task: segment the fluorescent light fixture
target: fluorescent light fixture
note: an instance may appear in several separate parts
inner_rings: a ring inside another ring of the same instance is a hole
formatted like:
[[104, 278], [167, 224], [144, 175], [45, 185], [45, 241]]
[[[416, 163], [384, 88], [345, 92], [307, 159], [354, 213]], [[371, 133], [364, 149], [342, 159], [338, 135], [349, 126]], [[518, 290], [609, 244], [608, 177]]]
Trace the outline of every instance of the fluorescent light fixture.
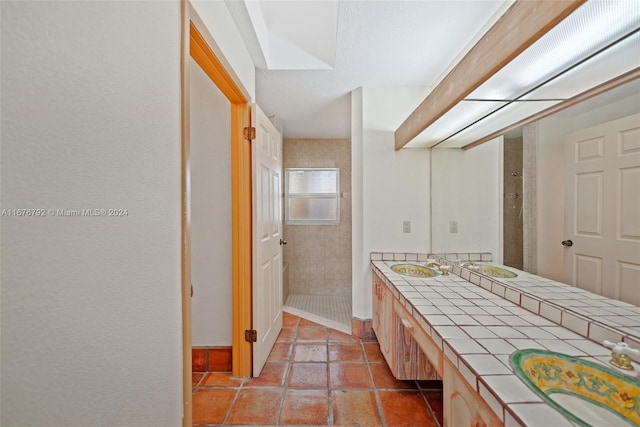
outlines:
[[[640, 21], [640, 1], [588, 1], [503, 68], [466, 98], [470, 99], [512, 100], [590, 55], [636, 29]], [[558, 96], [549, 96], [549, 98], [558, 98]]]
[[557, 100], [555, 101], [520, 101], [512, 103], [503, 108], [497, 113], [484, 120], [480, 121], [464, 130], [455, 136], [445, 141], [438, 145], [439, 148], [460, 148], [496, 131], [501, 129], [521, 119], [532, 115], [545, 109], [557, 104], [562, 101]]
[[[599, 1], [588, 1], [505, 66], [409, 143], [407, 147], [463, 147], [561, 102], [630, 71], [640, 67], [640, 0], [603, 0]], [[473, 108], [468, 107], [473, 101]]]
[[507, 102], [475, 101], [465, 101], [463, 100], [441, 117], [412, 140], [406, 147], [414, 148], [421, 147], [430, 147], [438, 143], [451, 135], [452, 129], [459, 129], [470, 123], [480, 119], [507, 104]]
[[589, 88], [596, 86], [640, 66], [640, 31], [563, 74], [536, 90], [522, 97], [522, 99], [570, 98]]

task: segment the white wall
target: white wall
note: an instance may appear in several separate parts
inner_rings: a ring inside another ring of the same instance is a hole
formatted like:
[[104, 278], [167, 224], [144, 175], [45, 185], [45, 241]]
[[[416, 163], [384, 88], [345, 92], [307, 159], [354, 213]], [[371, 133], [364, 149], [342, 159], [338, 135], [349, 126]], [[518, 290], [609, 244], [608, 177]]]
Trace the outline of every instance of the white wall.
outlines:
[[[404, 149], [397, 152], [393, 147], [394, 137], [392, 132], [372, 131], [365, 131], [364, 136], [365, 146], [363, 218], [365, 252], [368, 254], [373, 251], [402, 252], [424, 252], [429, 250], [430, 234], [429, 201], [429, 149]], [[411, 233], [403, 233], [403, 221], [411, 221]]]
[[606, 105], [587, 111], [581, 112], [575, 116], [573, 125], [575, 131], [605, 123], [640, 112], [640, 92], [635, 94], [612, 102]]
[[351, 166], [352, 170], [351, 177], [352, 201], [352, 307], [353, 317], [369, 318], [367, 308], [371, 303], [371, 297], [366, 293], [367, 289], [364, 285], [369, 267], [367, 261], [370, 257], [363, 251], [363, 166], [363, 88], [358, 88], [351, 92]]
[[197, 64], [190, 58], [190, 117], [191, 183], [192, 283], [194, 287], [194, 295], [192, 299], [192, 346], [232, 346], [232, 292], [231, 179], [231, 165], [230, 102]]
[[[501, 231], [502, 205], [502, 137], [501, 137], [469, 150], [438, 148], [432, 149], [432, 188], [431, 192], [432, 226], [432, 251], [436, 253], [457, 252], [492, 252], [494, 261], [500, 262], [502, 255]], [[457, 221], [458, 233], [450, 233], [450, 221]]]
[[[369, 265], [369, 254], [373, 251], [425, 252], [429, 250], [430, 234], [429, 201], [429, 149], [407, 149], [396, 151], [394, 147], [394, 131], [425, 96], [427, 88], [415, 87], [365, 87], [352, 93], [352, 149], [352, 173], [355, 178], [352, 182], [353, 202], [353, 317], [370, 318], [372, 314], [371, 287], [371, 271]], [[411, 233], [405, 235], [402, 231], [403, 220], [411, 220]], [[362, 183], [358, 182], [359, 170], [362, 174]], [[362, 121], [360, 125], [360, 102]], [[360, 231], [358, 223], [362, 223]]]
[[198, 16], [207, 28], [213, 39], [209, 39], [204, 35], [214, 53], [234, 78], [248, 100], [255, 100], [255, 66], [240, 34], [224, 1], [220, 0], [191, 0], [190, 3]]
[[569, 110], [541, 120], [533, 125], [538, 127], [537, 180], [537, 274], [554, 280], [563, 281], [564, 277], [563, 268], [563, 260], [564, 252], [560, 242], [564, 237], [564, 208], [565, 204], [564, 193], [565, 175], [564, 152], [564, 141], [567, 135], [573, 132], [591, 127], [640, 112], [640, 93], [608, 103], [597, 108], [587, 109], [581, 107], [577, 112]]
[[127, 217], [42, 217], [3, 217], [1, 232], [2, 318], [1, 423], [6, 426], [75, 426], [98, 425], [180, 426], [182, 415], [182, 382], [180, 262], [180, 2], [17, 2], [1, 1], [2, 63], [2, 208], [83, 209], [128, 209]]

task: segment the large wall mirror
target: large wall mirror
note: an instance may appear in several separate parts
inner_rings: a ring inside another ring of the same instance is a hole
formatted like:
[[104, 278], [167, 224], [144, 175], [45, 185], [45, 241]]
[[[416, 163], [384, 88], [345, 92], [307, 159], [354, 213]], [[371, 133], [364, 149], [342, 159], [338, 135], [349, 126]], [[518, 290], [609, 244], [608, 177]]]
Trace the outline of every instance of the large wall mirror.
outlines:
[[[437, 253], [490, 251], [496, 262], [569, 284], [564, 265], [566, 248], [560, 243], [566, 239], [565, 220], [567, 206], [565, 206], [566, 141], [570, 136], [590, 128], [640, 113], [640, 79], [619, 87], [469, 150], [438, 148], [432, 150], [431, 178], [432, 251]], [[635, 194], [639, 173], [630, 178], [627, 188], [631, 193], [619, 195], [611, 199], [620, 206], [620, 196], [624, 199]], [[640, 220], [632, 218], [637, 214], [624, 207], [631, 232], [628, 240], [640, 239], [633, 236], [635, 227], [640, 228]], [[637, 150], [640, 154], [640, 136], [629, 134], [628, 150]], [[601, 143], [583, 144], [596, 155], [603, 144], [613, 144], [606, 141]], [[629, 270], [628, 274], [637, 274], [640, 283], [640, 268]], [[594, 218], [601, 214], [594, 205]], [[615, 296], [600, 290], [606, 296]]]

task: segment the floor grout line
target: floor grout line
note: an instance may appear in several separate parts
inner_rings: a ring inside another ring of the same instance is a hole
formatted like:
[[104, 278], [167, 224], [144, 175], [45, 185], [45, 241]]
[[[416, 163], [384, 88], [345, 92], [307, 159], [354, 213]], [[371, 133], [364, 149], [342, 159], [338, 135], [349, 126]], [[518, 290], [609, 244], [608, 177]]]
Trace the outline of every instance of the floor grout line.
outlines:
[[241, 383], [239, 387], [237, 389], [234, 398], [228, 408], [224, 418], [221, 424], [221, 425], [225, 425], [231, 413], [233, 407], [238, 399], [240, 392], [243, 388], [241, 387], [243, 383]]
[[420, 396], [421, 396], [423, 400], [437, 427], [441, 427], [437, 417], [434, 410], [432, 408], [425, 394], [425, 390], [419, 389]]
[[[206, 386], [202, 385], [209, 372], [204, 372], [194, 387], [194, 392], [214, 388], [235, 389], [235, 394], [227, 409], [221, 424], [197, 424], [201, 425], [227, 425], [243, 389], [268, 389], [280, 391], [274, 426], [282, 425], [287, 393], [293, 390], [306, 391], [325, 390], [325, 387], [314, 387], [312, 381], [305, 381], [304, 375], [298, 379], [302, 385], [298, 387], [289, 385], [289, 379], [293, 373], [294, 363], [320, 363], [326, 366], [326, 395], [327, 409], [325, 423], [325, 427], [333, 427], [336, 421], [333, 407], [336, 403], [334, 393], [341, 392], [361, 392], [373, 393], [375, 407], [382, 427], [389, 426], [383, 409], [381, 393], [398, 392], [418, 392], [425, 407], [435, 426], [442, 427], [427, 397], [428, 389], [423, 389], [418, 381], [412, 381], [413, 388], [407, 389], [391, 386], [385, 387], [387, 377], [381, 377], [383, 387], [377, 387], [374, 377], [374, 366], [386, 363], [377, 353], [375, 348], [368, 345], [377, 343], [357, 339], [353, 341], [339, 337], [331, 341], [331, 328], [325, 327], [324, 338], [316, 341], [298, 341], [302, 328], [318, 328], [314, 324], [301, 325], [302, 321], [299, 317], [293, 325], [286, 325], [293, 330], [288, 341], [277, 341], [288, 346], [289, 352], [284, 360], [273, 360], [267, 359], [267, 363], [284, 363], [278, 369], [282, 376], [282, 381], [270, 386], [270, 380], [252, 386], [251, 379], [238, 379], [240, 384], [229, 386]], [[366, 370], [371, 387], [351, 387], [362, 383], [343, 379], [340, 366], [362, 364], [366, 364]], [[323, 361], [305, 360], [296, 361], [296, 347], [300, 345], [315, 345], [323, 347], [327, 355]], [[360, 414], [357, 410], [349, 413], [353, 420], [360, 418]], [[332, 382], [332, 366], [336, 373], [335, 388]], [[359, 347], [359, 355], [355, 355], [352, 345]], [[331, 349], [336, 352], [336, 360], [332, 360]], [[385, 395], [385, 399], [396, 398], [395, 396]], [[432, 391], [443, 391], [437, 387]], [[371, 351], [371, 355], [367, 353], [367, 347]], [[317, 398], [325, 393], [317, 393]], [[348, 349], [340, 346], [352, 347]], [[303, 336], [314, 336], [305, 334]], [[290, 408], [288, 414], [292, 413]]]
[[374, 380], [373, 373], [371, 369], [370, 363], [368, 360], [364, 346], [364, 345], [361, 341], [361, 349], [367, 361], [367, 370], [368, 370], [371, 383], [374, 395], [376, 402], [376, 407], [377, 407], [381, 422], [383, 427], [387, 426], [379, 394]]
[[327, 365], [327, 381], [328, 407], [327, 422], [329, 426], [333, 426], [333, 421], [334, 423], [333, 416], [332, 404], [333, 400], [332, 398], [331, 379], [331, 371], [329, 347], [329, 331], [327, 327], [327, 333], [326, 335], [327, 339], [326, 343]]

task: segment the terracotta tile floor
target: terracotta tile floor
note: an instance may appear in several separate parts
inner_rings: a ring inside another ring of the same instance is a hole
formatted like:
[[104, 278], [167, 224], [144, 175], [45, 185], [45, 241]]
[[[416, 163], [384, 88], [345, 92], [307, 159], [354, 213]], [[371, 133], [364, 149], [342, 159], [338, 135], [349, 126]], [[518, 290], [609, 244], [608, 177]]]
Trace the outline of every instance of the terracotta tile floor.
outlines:
[[442, 423], [442, 390], [439, 382], [399, 381], [393, 377], [376, 343], [362, 342], [351, 336], [285, 313], [283, 329], [259, 377], [248, 379], [233, 378], [227, 373], [193, 374], [193, 426], [241, 425], [284, 426], [314, 425], [319, 426], [355, 426], [368, 427], [381, 426], [440, 427]]

